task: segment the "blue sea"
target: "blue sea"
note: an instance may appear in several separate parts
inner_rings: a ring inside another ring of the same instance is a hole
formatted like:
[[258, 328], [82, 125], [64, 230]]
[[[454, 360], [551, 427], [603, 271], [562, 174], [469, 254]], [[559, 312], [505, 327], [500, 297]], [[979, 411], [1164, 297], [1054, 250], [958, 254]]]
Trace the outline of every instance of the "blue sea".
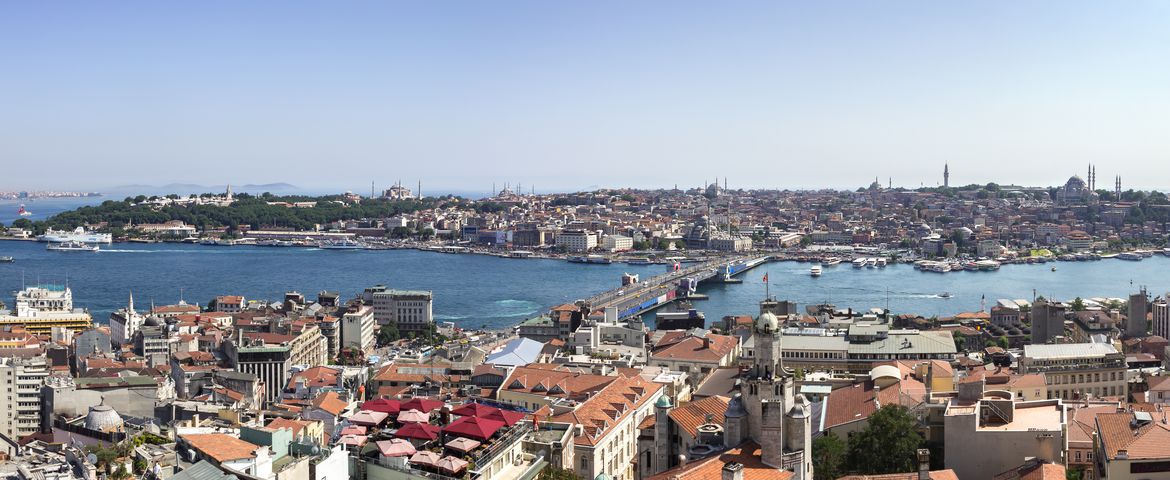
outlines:
[[[512, 326], [551, 307], [619, 286], [622, 272], [636, 273], [646, 278], [664, 271], [664, 266], [597, 265], [571, 264], [562, 260], [508, 259], [478, 255], [452, 255], [410, 250], [342, 251], [307, 248], [224, 247], [179, 244], [113, 244], [96, 253], [47, 252], [43, 243], [0, 240], [0, 256], [15, 256], [15, 264], [0, 264], [0, 297], [11, 306], [13, 293], [26, 284], [69, 282], [77, 305], [91, 309], [96, 319], [104, 322], [110, 312], [123, 306], [132, 290], [137, 305], [176, 303], [181, 299], [203, 305], [219, 294], [239, 294], [251, 299], [279, 300], [286, 291], [298, 291], [313, 299], [320, 290], [340, 291], [346, 299], [375, 284], [433, 291], [435, 319], [471, 328]], [[854, 269], [847, 264], [825, 268], [822, 278], [808, 276], [809, 264], [790, 262], [769, 263], [743, 275], [744, 283], [699, 287], [711, 299], [693, 304], [712, 321], [731, 314], [754, 314], [766, 291], [761, 276], [769, 274], [771, 295], [803, 304], [830, 302], [841, 308], [868, 309], [889, 307], [893, 312], [946, 316], [979, 309], [984, 298], [989, 309], [997, 299], [1032, 299], [1033, 292], [1051, 298], [1125, 297], [1143, 284], [1155, 295], [1170, 290], [1170, 259], [1158, 255], [1140, 262], [1113, 260], [1050, 263], [1046, 265], [1006, 265], [996, 272], [962, 272], [943, 274], [920, 272], [905, 264], [873, 269]], [[950, 292], [953, 298], [939, 298], [942, 292]]]

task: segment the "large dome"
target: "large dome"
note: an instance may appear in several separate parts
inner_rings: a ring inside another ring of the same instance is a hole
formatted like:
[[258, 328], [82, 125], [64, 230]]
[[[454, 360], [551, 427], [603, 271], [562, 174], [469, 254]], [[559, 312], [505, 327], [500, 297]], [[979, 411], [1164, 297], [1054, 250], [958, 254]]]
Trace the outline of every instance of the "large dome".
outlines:
[[771, 333], [779, 330], [779, 321], [775, 314], [769, 312], [765, 312], [759, 316], [756, 323], [756, 327], [758, 331], [766, 333]]
[[107, 433], [124, 431], [124, 423], [122, 418], [112, 407], [105, 405], [104, 402], [90, 408], [85, 420], [85, 428], [92, 431], [98, 431]]
[[1065, 188], [1069, 190], [1082, 190], [1086, 188], [1086, 182], [1080, 177], [1074, 174], [1066, 183]]

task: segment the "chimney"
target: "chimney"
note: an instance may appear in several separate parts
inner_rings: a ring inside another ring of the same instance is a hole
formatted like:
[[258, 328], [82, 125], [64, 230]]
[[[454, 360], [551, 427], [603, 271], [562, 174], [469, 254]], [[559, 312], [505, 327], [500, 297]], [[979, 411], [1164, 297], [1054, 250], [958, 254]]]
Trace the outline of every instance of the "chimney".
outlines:
[[710, 349], [710, 339], [708, 336], [704, 336], [703, 339], [703, 348], [706, 349]]
[[725, 463], [722, 469], [721, 476], [721, 480], [743, 480], [743, 465], [736, 462]]
[[919, 462], [918, 480], [930, 480], [930, 464], [929, 457], [931, 452], [927, 449], [917, 449], [917, 455]]

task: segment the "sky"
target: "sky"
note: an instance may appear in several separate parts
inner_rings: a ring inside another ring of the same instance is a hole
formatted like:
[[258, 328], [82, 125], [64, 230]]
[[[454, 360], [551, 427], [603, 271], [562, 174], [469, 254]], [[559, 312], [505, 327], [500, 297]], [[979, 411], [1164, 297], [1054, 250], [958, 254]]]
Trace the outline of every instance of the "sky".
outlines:
[[995, 1], [965, 2], [600, 1], [246, 2], [3, 2], [0, 11], [0, 190], [47, 189], [97, 190], [119, 185], [289, 183], [310, 190], [383, 188], [398, 180], [432, 190], [486, 191], [508, 182], [545, 192], [612, 187], [689, 187], [725, 177], [732, 188], [854, 188], [874, 181], [908, 187], [939, 185], [944, 162], [950, 164], [952, 184], [985, 183], [1056, 185], [1096, 163], [1100, 185], [1121, 174], [1125, 187], [1170, 187], [1170, 2]]

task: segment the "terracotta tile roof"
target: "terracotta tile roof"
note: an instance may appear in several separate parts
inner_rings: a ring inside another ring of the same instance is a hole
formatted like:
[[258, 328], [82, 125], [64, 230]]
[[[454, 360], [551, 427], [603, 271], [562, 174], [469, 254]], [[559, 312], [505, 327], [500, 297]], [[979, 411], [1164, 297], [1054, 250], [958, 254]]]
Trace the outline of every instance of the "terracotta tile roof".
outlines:
[[1158, 415], [1153, 413], [1154, 421], [1141, 425], [1131, 425], [1135, 414], [1126, 412], [1101, 414], [1097, 416], [1097, 426], [1103, 449], [1109, 460], [1116, 459], [1119, 452], [1124, 450], [1130, 459], [1152, 460], [1156, 459], [1165, 460], [1170, 459], [1170, 451], [1167, 447], [1170, 443], [1170, 426], [1161, 423]]
[[[873, 382], [868, 381], [850, 386], [836, 389], [830, 392], [827, 402], [824, 424], [827, 429], [855, 421], [866, 419], [879, 408], [878, 404], [883, 405], [899, 403], [905, 403], [901, 397], [901, 383], [879, 390], [874, 388]], [[924, 390], [916, 393], [908, 392], [912, 400], [920, 402], [923, 398]]]
[[235, 460], [254, 458], [256, 450], [261, 447], [225, 434], [189, 434], [182, 437], [191, 447], [219, 463]]
[[708, 334], [706, 338], [709, 339], [709, 346], [705, 346], [705, 340], [699, 337], [689, 336], [678, 340], [665, 347], [656, 347], [652, 354], [650, 358], [682, 360], [690, 360], [704, 362], [717, 362], [721, 359], [733, 353], [739, 341], [736, 337], [712, 334]]
[[[698, 428], [701, 424], [710, 423], [723, 425], [724, 417], [730, 398], [720, 396], [711, 396], [697, 401], [691, 402], [673, 409], [669, 413], [669, 417], [678, 425], [680, 429], [687, 432], [693, 438], [697, 438]], [[711, 421], [707, 421], [707, 416], [711, 416]]]
[[[841, 477], [837, 480], [918, 480], [918, 472], [911, 473], [882, 474], [880, 475], [852, 475]], [[953, 470], [947, 469], [928, 472], [930, 480], [959, 480]]]
[[333, 368], [322, 366], [317, 366], [297, 373], [291, 376], [286, 388], [291, 389], [295, 388], [298, 379], [303, 378], [307, 387], [313, 388], [327, 386], [334, 386], [338, 384], [339, 370]]
[[641, 423], [637, 425], [636, 429], [640, 430], [652, 428], [656, 425], [656, 415], [652, 415], [645, 417]]
[[716, 455], [664, 471], [656, 475], [650, 476], [645, 480], [670, 480], [674, 478], [684, 478], [688, 480], [721, 480], [723, 466], [728, 463], [736, 462], [743, 465], [743, 480], [790, 480], [794, 476], [793, 472], [782, 470], [762, 464], [760, 447], [753, 442], [748, 441], [735, 448], [727, 450], [720, 455]]
[[504, 381], [500, 387], [500, 391], [521, 392], [561, 398], [576, 398], [581, 397], [590, 392], [599, 390], [615, 381], [619, 377], [588, 374], [583, 374], [559, 368], [555, 365], [545, 364], [531, 364], [526, 366], [515, 368], [511, 374]]
[[275, 430], [278, 429], [286, 428], [291, 430], [294, 438], [299, 436], [301, 431], [311, 423], [307, 421], [281, 418], [275, 418], [266, 425], [267, 428]]
[[994, 476], [992, 480], [1062, 480], [1066, 478], [1066, 468], [1062, 465], [1050, 463], [1042, 463], [1030, 461], [1020, 466]]
[[329, 413], [335, 416], [341, 414], [348, 405], [345, 401], [341, 400], [339, 396], [336, 392], [331, 391], [317, 396], [313, 402], [313, 406]]
[[587, 445], [595, 445], [609, 433], [613, 431], [612, 428], [658, 393], [665, 386], [636, 377], [610, 377], [614, 380], [582, 403], [574, 410], [554, 417], [552, 421], [574, 423], [583, 426], [584, 434], [577, 436], [574, 440], [576, 444]]

